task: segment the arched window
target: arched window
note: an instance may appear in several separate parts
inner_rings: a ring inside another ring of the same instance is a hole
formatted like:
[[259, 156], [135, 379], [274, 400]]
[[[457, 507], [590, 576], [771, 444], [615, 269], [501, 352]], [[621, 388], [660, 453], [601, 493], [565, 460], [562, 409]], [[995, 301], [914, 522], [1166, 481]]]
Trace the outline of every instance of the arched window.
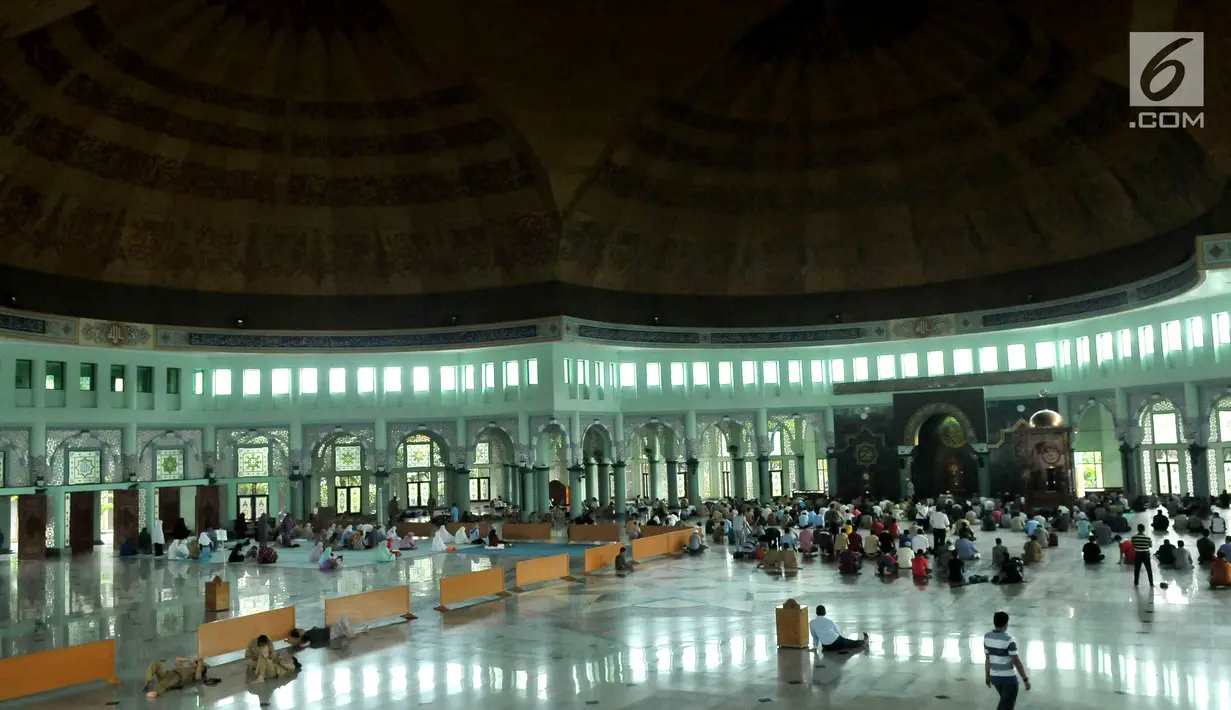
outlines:
[[[406, 507], [427, 507], [428, 500], [434, 496], [438, 502], [443, 501], [445, 497], [445, 476], [440, 475], [444, 467], [443, 453], [437, 441], [426, 433], [416, 433], [407, 437], [397, 451], [398, 467], [405, 471], [406, 493]], [[435, 489], [431, 484], [436, 481]]]
[[1146, 495], [1183, 495], [1192, 491], [1192, 468], [1189, 454], [1183, 443], [1184, 439], [1183, 423], [1175, 406], [1168, 400], [1160, 399], [1143, 408], [1139, 421], [1142, 431], [1143, 489]]
[[1217, 495], [1223, 492], [1231, 492], [1231, 395], [1220, 399], [1210, 413], [1209, 429], [1211, 434], [1209, 448], [1206, 455], [1211, 494]]

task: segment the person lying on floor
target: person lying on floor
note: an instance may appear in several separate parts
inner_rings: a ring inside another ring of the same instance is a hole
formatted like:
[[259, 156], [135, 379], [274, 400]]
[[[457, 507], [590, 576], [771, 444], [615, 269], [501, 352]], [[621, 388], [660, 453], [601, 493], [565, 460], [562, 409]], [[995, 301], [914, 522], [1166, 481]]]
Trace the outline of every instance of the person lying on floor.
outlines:
[[218, 679], [211, 679], [206, 676], [209, 667], [199, 658], [177, 657], [169, 669], [160, 661], [154, 661], [148, 666], [145, 676], [145, 682], [142, 687], [142, 691], [146, 691], [147, 697], [154, 698], [171, 690], [182, 688], [192, 682], [202, 682], [212, 685], [218, 682]]
[[348, 617], [342, 616], [332, 627], [315, 627], [307, 629], [297, 628], [292, 630], [288, 640], [292, 648], [296, 650], [308, 647], [318, 648], [328, 646], [332, 640], [349, 640], [355, 638], [368, 629], [352, 627]]
[[298, 672], [302, 666], [295, 657], [287, 658], [281, 657], [274, 648], [272, 640], [267, 636], [263, 634], [251, 641], [245, 653], [245, 665], [254, 671], [255, 677], [254, 681], [260, 683], [267, 679], [275, 679], [289, 676]]

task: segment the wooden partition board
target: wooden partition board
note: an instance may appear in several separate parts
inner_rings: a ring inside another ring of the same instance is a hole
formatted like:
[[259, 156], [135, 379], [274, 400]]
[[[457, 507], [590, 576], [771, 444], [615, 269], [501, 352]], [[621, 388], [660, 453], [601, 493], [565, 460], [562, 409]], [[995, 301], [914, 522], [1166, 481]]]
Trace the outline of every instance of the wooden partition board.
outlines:
[[692, 526], [666, 526], [644, 525], [641, 529], [641, 538], [650, 537], [665, 534], [676, 531], [684, 530], [691, 531]]
[[494, 568], [478, 571], [441, 578], [439, 583], [440, 597], [440, 606], [436, 607], [436, 611], [445, 612], [449, 605], [487, 596], [510, 596], [504, 587], [504, 568]]
[[42, 652], [22, 655], [0, 660], [0, 678], [5, 679], [0, 685], [0, 702], [86, 683], [104, 681], [115, 685], [120, 683], [115, 674], [115, 640], [106, 640]]
[[621, 540], [621, 530], [619, 525], [569, 525], [568, 532], [570, 542], [617, 542]]
[[335, 598], [325, 600], [325, 626], [330, 627], [343, 617], [347, 617], [352, 624], [360, 624], [384, 618], [401, 617], [408, 620], [415, 618], [411, 612], [410, 591], [409, 586], [399, 586]]
[[399, 537], [404, 537], [409, 533], [413, 533], [416, 538], [432, 538], [435, 534], [436, 526], [431, 523], [400, 522], [395, 525]]
[[527, 585], [561, 579], [572, 579], [569, 574], [569, 557], [566, 553], [547, 557], [538, 558], [519, 562], [515, 565], [515, 591], [520, 591]]
[[678, 551], [686, 545], [690, 531], [686, 530], [680, 530], [631, 541], [631, 559], [636, 560], [641, 560], [653, 557], [671, 554]]
[[275, 641], [284, 641], [295, 626], [295, 607], [291, 606], [259, 613], [206, 623], [198, 627], [198, 657], [209, 658], [244, 650], [254, 638], [263, 634]]
[[552, 526], [548, 524], [504, 523], [501, 529], [501, 538], [508, 540], [551, 540]]
[[622, 544], [618, 544], [606, 545], [585, 551], [584, 571], [588, 573], [613, 565], [621, 547], [626, 547]]
[[[452, 535], [455, 535], [458, 529], [465, 528], [468, 535], [476, 523], [472, 523], [450, 522], [445, 525], [446, 530]], [[486, 523], [478, 523], [480, 536], [486, 538], [490, 530], [490, 524]]]

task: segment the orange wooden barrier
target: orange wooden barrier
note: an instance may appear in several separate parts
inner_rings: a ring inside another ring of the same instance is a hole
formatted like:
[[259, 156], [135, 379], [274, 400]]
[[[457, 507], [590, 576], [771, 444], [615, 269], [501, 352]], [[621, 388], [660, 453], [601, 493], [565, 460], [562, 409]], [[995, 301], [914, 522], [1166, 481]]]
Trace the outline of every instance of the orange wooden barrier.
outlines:
[[284, 641], [295, 626], [295, 607], [291, 606], [268, 611], [206, 623], [198, 627], [198, 656], [202, 658], [210, 658], [246, 649], [250, 642], [258, 636], [265, 635], [274, 641]]
[[430, 523], [400, 522], [395, 525], [399, 537], [404, 537], [409, 533], [413, 533], [416, 538], [432, 538], [435, 534], [436, 526]]
[[584, 569], [587, 574], [594, 571], [613, 565], [620, 549], [626, 546], [621, 543], [606, 545], [585, 551]]
[[[451, 535], [455, 535], [458, 529], [465, 528], [468, 535], [471, 529], [477, 524], [475, 523], [450, 522], [444, 526]], [[479, 523], [478, 525], [480, 536], [486, 538], [490, 530], [490, 524], [486, 523]]]
[[489, 569], [441, 578], [439, 583], [440, 603], [436, 610], [442, 612], [448, 610], [447, 605], [487, 596], [510, 596], [505, 590], [503, 567]]
[[347, 617], [352, 624], [358, 624], [380, 619], [399, 616], [408, 620], [416, 618], [411, 612], [410, 591], [409, 586], [399, 586], [325, 600], [325, 626], [330, 627], [342, 617]]
[[552, 526], [548, 524], [504, 523], [500, 531], [502, 538], [508, 540], [551, 540]]
[[0, 685], [0, 702], [95, 681], [104, 681], [116, 685], [120, 683], [115, 674], [115, 640], [108, 640], [12, 657], [0, 661], [0, 678], [5, 679]]
[[669, 533], [682, 530], [691, 530], [692, 526], [666, 526], [644, 525], [641, 529], [641, 538], [650, 537]]
[[547, 557], [538, 558], [519, 562], [515, 565], [515, 584], [514, 591], [520, 591], [527, 585], [559, 579], [573, 579], [569, 574], [569, 557], [566, 553]]
[[650, 537], [631, 541], [631, 559], [640, 560], [674, 553], [686, 546], [688, 539], [691, 534], [691, 529], [671, 531]]
[[617, 542], [621, 540], [621, 530], [619, 525], [569, 525], [568, 534], [570, 542]]

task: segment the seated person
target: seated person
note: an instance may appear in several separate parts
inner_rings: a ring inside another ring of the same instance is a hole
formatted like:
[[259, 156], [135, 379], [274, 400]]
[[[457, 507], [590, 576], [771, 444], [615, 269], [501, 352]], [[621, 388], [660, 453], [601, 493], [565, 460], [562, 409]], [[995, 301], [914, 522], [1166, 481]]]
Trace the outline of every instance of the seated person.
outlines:
[[887, 529], [882, 531], [877, 536], [880, 553], [888, 553], [892, 556], [895, 552], [897, 548], [897, 539]]
[[1172, 523], [1174, 530], [1179, 534], [1186, 534], [1189, 530], [1189, 525], [1188, 516], [1182, 513], [1181, 513], [1173, 517]]
[[1209, 581], [1212, 588], [1218, 589], [1231, 587], [1231, 562], [1228, 562], [1226, 554], [1220, 551], [1217, 554], [1212, 564]]
[[951, 559], [955, 558], [952, 545], [946, 544], [936, 549], [935, 554], [935, 563], [933, 567], [934, 572], [938, 579], [943, 577], [948, 574]]
[[390, 563], [396, 561], [400, 555], [400, 551], [393, 548], [391, 539], [386, 538], [383, 543], [378, 546], [377, 551], [377, 557], [376, 562], [381, 563]]
[[1130, 540], [1124, 540], [1119, 534], [1114, 538], [1118, 546], [1120, 555], [1119, 564], [1133, 564], [1135, 560], [1135, 551]]
[[630, 573], [635, 571], [635, 563], [627, 559], [626, 554], [626, 549], [622, 545], [614, 561], [615, 570], [619, 573]]
[[995, 568], [999, 569], [1009, 557], [1009, 553], [1006, 546], [1004, 546], [1001, 538], [996, 538], [995, 545], [992, 550], [992, 563]]
[[[152, 554], [153, 551], [152, 536], [147, 527], [143, 527], [138, 536], [136, 545], [138, 553], [143, 554]], [[0, 546], [4, 543], [0, 538]]]
[[246, 540], [239, 540], [231, 549], [227, 561], [229, 563], [238, 563], [244, 561], [243, 545], [246, 544]]
[[949, 559], [948, 566], [948, 580], [951, 586], [962, 586], [966, 581], [965, 563], [958, 555], [954, 555]]
[[860, 554], [852, 544], [839, 555], [839, 573], [845, 575], [856, 575], [860, 574], [860, 567], [861, 559]]
[[1198, 563], [1203, 565], [1212, 563], [1215, 558], [1216, 549], [1213, 541], [1210, 537], [1210, 531], [1206, 530], [1202, 532], [1202, 537], [1198, 539], [1197, 543], [1198, 557]]
[[1177, 548], [1173, 546], [1169, 539], [1165, 539], [1162, 544], [1155, 553], [1155, 557], [1161, 567], [1173, 567], [1175, 563], [1175, 551]]
[[127, 557], [136, 556], [137, 552], [137, 546], [130, 537], [124, 540], [121, 546], [119, 556], [122, 557]]
[[1001, 567], [997, 575], [994, 576], [993, 583], [1002, 584], [1016, 584], [1024, 582], [1024, 561], [1020, 558], [1008, 558]]
[[795, 549], [798, 541], [798, 537], [791, 526], [787, 525], [778, 540], [779, 547], [782, 549]]
[[926, 554], [922, 551], [915, 553], [914, 557], [911, 561], [911, 570], [912, 576], [916, 581], [923, 580], [925, 581], [931, 573], [931, 569], [928, 566]]
[[1024, 547], [1023, 556], [1023, 560], [1025, 564], [1041, 563], [1044, 559], [1044, 554], [1043, 549], [1039, 542], [1034, 538], [1030, 538]]
[[875, 535], [869, 533], [863, 540], [863, 550], [864, 556], [870, 559], [875, 559], [880, 551], [880, 539]]
[[277, 552], [272, 546], [264, 545], [259, 548], [256, 561], [260, 564], [271, 564], [276, 562], [278, 558]]
[[818, 529], [814, 534], [814, 543], [817, 550], [823, 557], [831, 557], [834, 555], [836, 542], [834, 536], [829, 530], [823, 529]]
[[1151, 525], [1156, 532], [1166, 532], [1170, 527], [1170, 521], [1161, 508], [1153, 517]]
[[973, 561], [981, 558], [974, 544], [966, 536], [958, 539], [955, 549], [957, 557], [964, 561]]
[[806, 527], [800, 530], [799, 537], [799, 549], [802, 555], [809, 557], [815, 554], [815, 531], [810, 527]]
[[188, 546], [185, 540], [181, 539], [174, 539], [169, 545], [167, 549], [167, 557], [171, 560], [184, 560], [189, 559], [189, 553]]
[[1178, 571], [1190, 571], [1193, 567], [1193, 563], [1190, 551], [1186, 549], [1182, 540], [1178, 542], [1174, 552], [1174, 560], [1173, 567]]
[[700, 528], [694, 527], [688, 541], [688, 554], [695, 555], [701, 554], [707, 547], [703, 544], [703, 540]]
[[331, 548], [326, 547], [323, 551], [318, 564], [318, 569], [324, 571], [340, 569], [342, 566], [343, 557], [334, 555]]
[[494, 525], [489, 530], [487, 541], [487, 547], [500, 549], [506, 546], [506, 543], [504, 543], [497, 533]]
[[1095, 523], [1092, 528], [1092, 532], [1095, 537], [1096, 543], [1100, 545], [1108, 545], [1112, 543], [1113, 539], [1113, 533], [1110, 526], [1103, 519]]
[[1023, 528], [1024, 531], [1027, 536], [1033, 538], [1036, 532], [1043, 525], [1036, 519], [1029, 519], [1024, 523]]
[[841, 550], [852, 548], [858, 552], [862, 552], [864, 549], [864, 542], [862, 534], [855, 529], [848, 526], [848, 539], [847, 546], [843, 548], [838, 548]]
[[296, 658], [284, 658], [274, 649], [272, 640], [263, 633], [251, 642], [245, 652], [245, 664], [255, 672], [255, 682], [262, 682], [269, 677], [274, 679], [289, 676], [298, 672], [301, 666]]
[[877, 576], [887, 577], [888, 576], [897, 576], [897, 561], [889, 552], [882, 552], [877, 560], [876, 569]]
[[1104, 556], [1100, 547], [1092, 535], [1081, 549], [1084, 563], [1098, 563], [1104, 560]]
[[214, 680], [206, 677], [208, 666], [199, 658], [177, 657], [172, 667], [166, 668], [161, 661], [153, 661], [147, 669], [145, 676], [145, 682], [142, 688], [148, 698], [154, 698], [171, 690], [185, 687], [190, 682], [205, 682], [212, 685]]

